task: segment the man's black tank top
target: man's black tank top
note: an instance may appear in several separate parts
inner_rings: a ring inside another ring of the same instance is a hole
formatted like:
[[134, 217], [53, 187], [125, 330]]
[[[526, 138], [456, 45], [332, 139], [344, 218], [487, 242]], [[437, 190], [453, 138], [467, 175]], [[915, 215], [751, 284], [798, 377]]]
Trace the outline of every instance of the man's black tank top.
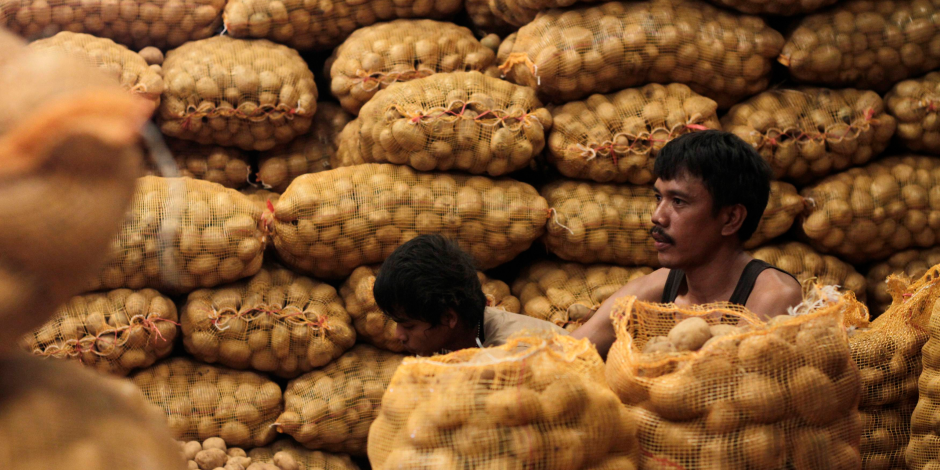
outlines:
[[[753, 259], [746, 266], [729, 301], [730, 303], [743, 306], [745, 305], [752, 291], [758, 277], [765, 269], [774, 269], [786, 274], [796, 279], [793, 275], [787, 272], [761, 260]], [[685, 280], [685, 274], [683, 270], [670, 270], [663, 292], [661, 300], [662, 303], [670, 303], [674, 302], [678, 294], [679, 289]]]

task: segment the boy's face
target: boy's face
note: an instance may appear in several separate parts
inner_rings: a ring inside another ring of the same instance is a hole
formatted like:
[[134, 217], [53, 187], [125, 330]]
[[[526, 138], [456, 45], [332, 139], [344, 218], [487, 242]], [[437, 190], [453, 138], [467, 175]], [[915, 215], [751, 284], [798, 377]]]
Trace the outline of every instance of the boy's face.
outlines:
[[397, 325], [395, 330], [396, 336], [402, 343], [407, 353], [423, 356], [431, 356], [452, 344], [452, 338], [456, 324], [451, 325], [447, 318], [440, 324], [435, 326], [422, 321], [404, 318], [396, 320]]

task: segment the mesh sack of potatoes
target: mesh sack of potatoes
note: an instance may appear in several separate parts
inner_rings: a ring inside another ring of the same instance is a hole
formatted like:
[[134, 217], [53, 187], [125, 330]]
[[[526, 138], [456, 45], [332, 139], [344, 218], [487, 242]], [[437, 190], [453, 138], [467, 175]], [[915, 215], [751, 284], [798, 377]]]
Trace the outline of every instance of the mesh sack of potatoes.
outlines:
[[[910, 420], [910, 441], [904, 455], [905, 462], [908, 469], [919, 470], [940, 468], [940, 430], [937, 425], [937, 417], [940, 412], [940, 355], [940, 301], [922, 307], [929, 312], [928, 329], [929, 338], [922, 348], [922, 373], [918, 381], [918, 401]], [[936, 284], [939, 276], [936, 267], [929, 270], [925, 278]]]
[[38, 356], [79, 361], [87, 366], [118, 375], [125, 375], [133, 370], [150, 366], [157, 360], [167, 356], [172, 350], [177, 333], [178, 318], [176, 306], [171, 299], [151, 289], [137, 291], [119, 289], [104, 293], [93, 293], [74, 297], [58, 309], [53, 318], [36, 330], [24, 336], [20, 342], [24, 349]]
[[279, 200], [280, 194], [260, 188], [246, 188], [240, 192], [247, 197], [258, 207], [262, 210], [271, 210], [274, 204]]
[[163, 66], [166, 88], [157, 116], [161, 131], [167, 135], [206, 144], [239, 147], [246, 150], [264, 151], [288, 142], [308, 131], [317, 107], [316, 101], [318, 94], [313, 75], [306, 63], [295, 50], [264, 40], [251, 41], [219, 36], [192, 42], [168, 52]]
[[940, 171], [940, 162], [933, 158], [918, 156], [893, 156], [831, 176], [801, 190], [801, 194], [813, 209], [802, 222], [802, 233], [813, 247], [825, 253], [832, 253], [844, 260], [854, 263], [878, 260], [908, 248], [926, 248], [934, 245], [940, 232]]
[[917, 79], [905, 80], [897, 84], [885, 97], [887, 112], [898, 120], [896, 137], [909, 151], [936, 155], [940, 154], [940, 116], [937, 111], [940, 104], [940, 72], [931, 72], [926, 75]]
[[868, 303], [873, 315], [884, 313], [893, 300], [893, 296], [889, 289], [888, 277], [893, 274], [905, 276], [909, 279], [913, 280], [921, 278], [930, 267], [940, 264], [940, 247], [921, 250], [907, 250], [894, 254], [886, 260], [870, 267], [867, 276], [867, 283]]
[[717, 104], [712, 100], [696, 94], [683, 84], [650, 84], [638, 89], [627, 89], [611, 95], [592, 95], [587, 100], [571, 102], [553, 109], [553, 127], [548, 139], [547, 160], [566, 177], [600, 182], [627, 183], [639, 185], [652, 183], [654, 159], [663, 146], [676, 137], [696, 130], [722, 129], [717, 117]]
[[471, 24], [475, 32], [482, 36], [486, 34], [497, 34], [501, 36], [507, 35], [513, 32], [516, 28], [494, 12], [491, 8], [489, 0], [464, 0], [465, 8]]
[[839, 0], [791, 0], [777, 1], [755, 0], [709, 0], [714, 4], [730, 8], [745, 13], [757, 15], [769, 15], [793, 16], [812, 12], [831, 5]]
[[303, 174], [320, 172], [330, 169], [338, 146], [337, 137], [345, 126], [353, 117], [338, 105], [328, 102], [319, 102], [309, 132], [298, 137], [289, 143], [261, 153], [258, 159], [258, 180], [261, 185], [277, 192], [282, 193], [295, 178]]
[[383, 397], [380, 412], [369, 433], [368, 454], [371, 465], [376, 470], [418, 468], [452, 469], [473, 468], [615, 469], [632, 470], [637, 469], [636, 423], [604, 382], [603, 362], [590, 342], [563, 336], [531, 336], [519, 335], [502, 346], [484, 349], [465, 349], [454, 353], [426, 358], [406, 358], [395, 373]]
[[[395, 352], [403, 352], [403, 346], [396, 334], [397, 323], [389, 317], [376, 305], [373, 293], [375, 278], [380, 266], [362, 266], [355, 269], [338, 290], [353, 321], [359, 339], [383, 349]], [[478, 272], [478, 277], [487, 300], [487, 305], [515, 313], [520, 313], [520, 300], [511, 295], [508, 285], [501, 281], [489, 278], [482, 272]]]
[[863, 0], [846, 0], [829, 9], [800, 19], [788, 36], [778, 61], [788, 68], [790, 77], [801, 82], [818, 83], [830, 86], [847, 86], [884, 92], [901, 80], [921, 75], [940, 66], [940, 11], [930, 0], [889, 0], [874, 2]]
[[227, 30], [233, 37], [254, 38], [265, 38], [300, 49], [327, 50], [339, 45], [358, 29], [383, 21], [388, 21], [399, 18], [426, 18], [445, 19], [458, 12], [463, 5], [463, 0], [336, 0], [312, 2], [284, 2], [280, 0], [227, 0], [223, 18]]
[[916, 397], [913, 402], [859, 410], [863, 428], [860, 448], [862, 459], [862, 469], [905, 470], [904, 453], [910, 438], [910, 421], [916, 402]]
[[605, 300], [630, 281], [651, 273], [653, 269], [646, 267], [632, 268], [604, 265], [586, 265], [548, 261], [539, 261], [524, 268], [512, 285], [512, 293], [520, 298], [523, 314], [551, 322], [570, 331], [575, 330], [588, 320]]
[[834, 90], [819, 88], [801, 88], [797, 89], [779, 89], [765, 92], [733, 107], [722, 119], [723, 128], [751, 144], [771, 165], [775, 177], [805, 183], [851, 166], [863, 165], [886, 149], [897, 126], [896, 119], [885, 113], [882, 98], [873, 92], [850, 89]]
[[0, 464], [5, 468], [21, 470], [46, 470], [54, 468], [72, 468], [86, 470], [140, 469], [183, 470], [187, 467], [174, 444], [170, 433], [158, 412], [144, 400], [139, 390], [126, 380], [102, 375], [62, 361], [48, 361], [22, 353], [14, 353], [0, 358]]
[[[657, 204], [652, 187], [603, 184], [561, 180], [543, 187], [541, 192], [552, 209], [543, 241], [550, 252], [565, 260], [583, 263], [611, 263], [623, 265], [658, 266], [658, 256], [648, 231], [653, 227], [651, 218]], [[804, 202], [791, 184], [773, 181], [769, 201], [757, 229], [744, 246], [751, 249], [785, 233], [804, 208]]]
[[535, 88], [546, 101], [565, 102], [576, 100], [594, 93], [605, 93], [646, 83], [684, 83], [696, 92], [715, 100], [720, 108], [725, 110], [743, 98], [768, 88], [771, 60], [777, 57], [783, 44], [783, 37], [757, 17], [731, 13], [695, 0], [649, 0], [635, 3], [610, 2], [596, 7], [547, 11], [520, 29], [514, 42], [501, 44], [499, 52], [500, 67], [511, 81]]
[[222, 22], [221, 15], [226, 0], [155, 0], [147, 3], [137, 0], [118, 2], [111, 0], [87, 0], [79, 2], [67, 0], [23, 0], [6, 2], [0, 8], [0, 26], [29, 39], [37, 39], [50, 36], [60, 31], [87, 33], [99, 37], [108, 38], [137, 50], [150, 46], [165, 49], [179, 46], [187, 42], [209, 37], [216, 33]]
[[139, 54], [130, 50], [126, 46], [120, 45], [109, 39], [96, 37], [89, 34], [62, 31], [54, 36], [32, 42], [28, 47], [61, 52], [82, 60], [105, 71], [120, 81], [121, 86], [134, 94], [152, 102], [155, 110], [159, 104], [164, 85], [161, 66], [149, 66], [146, 60]]
[[844, 262], [833, 256], [820, 254], [807, 245], [799, 242], [787, 242], [777, 245], [763, 246], [751, 251], [750, 255], [756, 259], [762, 260], [791, 274], [802, 284], [809, 280], [822, 285], [835, 285], [846, 291], [851, 291], [859, 301], [864, 303], [866, 299], [866, 282], [864, 276], [858, 273], [853, 266]]
[[474, 72], [454, 72], [394, 84], [376, 94], [360, 111], [359, 118], [346, 126], [339, 138], [338, 160], [345, 166], [360, 163], [390, 163], [407, 165], [422, 171], [438, 171], [458, 170], [476, 174], [499, 176], [527, 167], [531, 160], [545, 147], [545, 135], [552, 125], [552, 114], [543, 107], [532, 89]]
[[142, 157], [136, 146], [140, 130], [151, 114], [151, 106], [121, 89], [116, 81], [77, 59], [43, 50], [27, 48], [18, 38], [0, 29], [0, 202], [0, 309], [0, 350], [15, 348], [19, 337], [43, 324], [60, 304], [83, 291], [88, 278], [100, 270], [111, 238], [120, 228], [121, 216], [130, 204], [136, 177], [142, 172]]
[[394, 373], [404, 356], [361, 344], [355, 346], [334, 362], [319, 370], [308, 373], [289, 382], [284, 394], [285, 409], [276, 422], [278, 431], [289, 435], [307, 448], [365, 456], [369, 428], [378, 414], [383, 395]]
[[[166, 137], [165, 142], [175, 161], [180, 176], [209, 181], [219, 184], [228, 188], [238, 189], [248, 186], [251, 170], [251, 161], [246, 152], [236, 148], [200, 144], [190, 141]], [[155, 164], [148, 171], [149, 175], [162, 176]]]
[[268, 378], [254, 372], [240, 371], [199, 363], [186, 358], [171, 358], [132, 375], [133, 383], [142, 390], [147, 400], [162, 410], [171, 431], [176, 439], [189, 441], [220, 437], [227, 445], [241, 447], [256, 447], [266, 445], [273, 441], [277, 434], [273, 424], [283, 409], [283, 399], [280, 387]]
[[372, 25], [355, 31], [335, 50], [328, 61], [332, 93], [340, 102], [344, 109], [355, 115], [359, 114], [361, 107], [379, 91], [394, 83], [408, 81], [440, 73], [475, 70], [483, 73], [495, 63], [495, 52], [478, 41], [469, 29], [450, 23], [431, 20], [400, 19], [391, 22]]
[[860, 469], [859, 371], [853, 361], [845, 328], [868, 315], [863, 305], [850, 293], [841, 295], [833, 287], [813, 288], [794, 314], [777, 317], [767, 325], [744, 308], [724, 302], [690, 307], [642, 302], [630, 296], [617, 304], [612, 315], [617, 338], [609, 353], [606, 368], [607, 381], [625, 404], [632, 406], [638, 421], [638, 437], [643, 453], [642, 468], [753, 469], [787, 468], [809, 470], [828, 468]]
[[246, 466], [247, 470], [359, 470], [358, 466], [350, 459], [348, 455], [327, 453], [319, 451], [311, 451], [298, 445], [290, 439], [280, 439], [269, 446], [252, 449], [247, 453], [253, 463], [274, 465], [274, 468], [261, 466], [255, 469]]
[[517, 27], [521, 27], [533, 21], [541, 11], [552, 9], [559, 9], [569, 7], [576, 4], [591, 3], [600, 3], [602, 0], [489, 0], [490, 12], [503, 21]]
[[357, 267], [381, 262], [399, 246], [420, 234], [440, 234], [456, 240], [478, 262], [478, 269], [489, 269], [509, 261], [528, 248], [543, 233], [548, 213], [547, 203], [532, 186], [509, 179], [496, 179], [439, 173], [417, 173], [409, 167], [384, 164], [367, 164], [304, 175], [296, 179], [274, 205], [273, 221], [274, 243], [280, 258], [291, 267], [323, 279], [339, 279], [347, 276]]
[[261, 268], [266, 240], [261, 205], [235, 190], [211, 182], [184, 178], [167, 178], [148, 176], [139, 179], [131, 207], [118, 234], [112, 241], [107, 263], [96, 279], [92, 281], [91, 290], [127, 287], [133, 289], [148, 287], [167, 293], [187, 293], [201, 287], [206, 288], [234, 281], [254, 274]]
[[201, 289], [190, 294], [181, 313], [183, 342], [187, 350], [197, 359], [210, 363], [217, 363], [237, 369], [249, 368], [291, 378], [327, 364], [353, 345], [355, 337], [351, 319], [334, 287], [275, 266], [269, 266], [262, 269], [250, 279], [214, 289]]

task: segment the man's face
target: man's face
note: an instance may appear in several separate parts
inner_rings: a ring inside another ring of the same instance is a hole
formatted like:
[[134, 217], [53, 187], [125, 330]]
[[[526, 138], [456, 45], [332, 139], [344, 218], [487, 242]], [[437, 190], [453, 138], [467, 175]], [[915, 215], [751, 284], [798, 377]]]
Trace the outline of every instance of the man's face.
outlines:
[[404, 346], [405, 350], [411, 354], [423, 356], [430, 356], [439, 352], [450, 344], [454, 329], [444, 323], [434, 326], [426, 322], [408, 319], [398, 319], [396, 329], [396, 338], [400, 340]]
[[651, 232], [658, 254], [658, 260], [663, 267], [673, 269], [680, 268], [699, 262], [707, 257], [721, 241], [723, 224], [720, 216], [716, 216], [712, 211], [713, 200], [702, 180], [698, 178], [689, 176], [683, 171], [675, 179], [667, 181], [657, 179], [654, 185], [658, 204], [652, 216], [653, 227]]

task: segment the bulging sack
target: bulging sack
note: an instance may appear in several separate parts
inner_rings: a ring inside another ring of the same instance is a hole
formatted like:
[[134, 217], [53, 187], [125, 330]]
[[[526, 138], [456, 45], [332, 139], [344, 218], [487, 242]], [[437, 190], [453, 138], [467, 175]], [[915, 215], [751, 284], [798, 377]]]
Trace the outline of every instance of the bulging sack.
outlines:
[[[189, 141], [167, 137], [164, 140], [176, 163], [179, 176], [208, 181], [219, 184], [227, 188], [238, 189], [246, 187], [250, 184], [251, 160], [247, 153], [236, 148], [213, 145], [204, 145]], [[161, 173], [155, 165], [151, 165], [147, 175], [156, 176], [168, 176]]]
[[851, 291], [860, 302], [866, 302], [866, 282], [864, 277], [851, 265], [844, 262], [833, 256], [823, 255], [817, 252], [810, 247], [800, 242], [788, 242], [781, 244], [764, 246], [750, 251], [750, 255], [756, 259], [762, 260], [791, 274], [802, 284], [811, 280], [814, 284], [838, 286], [845, 291]]
[[909, 151], [936, 155], [940, 154], [940, 117], [937, 112], [940, 88], [940, 72], [931, 72], [921, 78], [905, 80], [895, 85], [885, 97], [887, 112], [898, 120], [897, 137]]
[[[317, 451], [310, 451], [298, 445], [290, 438], [278, 440], [269, 446], [252, 449], [247, 453], [253, 462], [271, 464], [275, 465], [277, 470], [359, 470], [358, 466], [352, 461], [348, 455], [340, 454], [333, 454]], [[276, 470], [263, 468], [262, 470]]]
[[889, 290], [888, 278], [892, 275], [897, 275], [910, 280], [920, 279], [933, 266], [940, 265], [940, 247], [920, 250], [906, 250], [895, 254], [884, 261], [871, 266], [867, 275], [868, 303], [874, 317], [882, 313], [892, 304], [893, 296]]

